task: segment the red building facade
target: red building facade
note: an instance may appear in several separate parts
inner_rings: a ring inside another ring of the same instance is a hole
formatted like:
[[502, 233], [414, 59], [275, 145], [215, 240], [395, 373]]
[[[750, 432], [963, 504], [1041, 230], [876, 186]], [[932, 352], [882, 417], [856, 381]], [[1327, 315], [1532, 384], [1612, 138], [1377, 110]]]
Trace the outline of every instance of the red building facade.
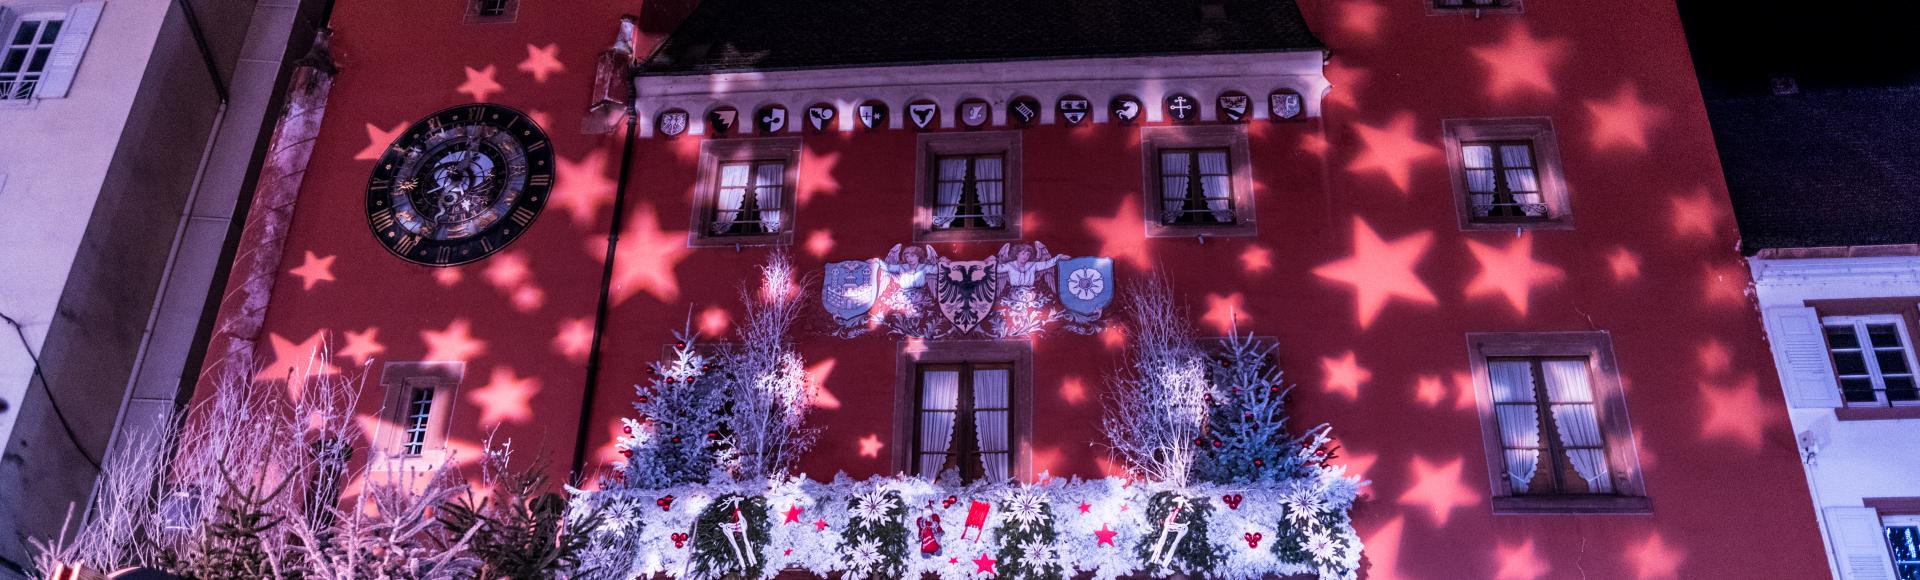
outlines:
[[[339, 3], [332, 20], [338, 74], [298, 197], [257, 347], [265, 381], [296, 370], [368, 373], [362, 403], [387, 453], [405, 446], [409, 385], [435, 385], [419, 461], [445, 449], [467, 459], [490, 432], [558, 460], [571, 456], [584, 407], [589, 468], [605, 463], [646, 370], [685, 323], [709, 340], [727, 340], [740, 313], [739, 293], [772, 248], [789, 251], [802, 273], [823, 274], [832, 262], [900, 266], [915, 246], [954, 262], [983, 261], [1011, 243], [1070, 257], [1110, 257], [1109, 291], [1154, 274], [1168, 278], [1204, 336], [1249, 331], [1277, 342], [1300, 424], [1332, 423], [1348, 468], [1373, 482], [1353, 517], [1368, 550], [1364, 577], [1816, 578], [1826, 573], [1818, 535], [1760, 327], [1747, 297], [1731, 212], [1678, 19], [1670, 3], [1519, 3], [1479, 9], [1418, 0], [1196, 3], [1117, 14], [1105, 10], [956, 5], [806, 12], [765, 2], [608, 4], [512, 0], [502, 3]], [[1031, 334], [975, 329], [942, 312], [948, 331], [903, 330], [878, 310], [847, 327], [817, 303], [797, 343], [822, 394], [812, 420], [826, 431], [801, 468], [815, 477], [913, 472], [920, 364], [1006, 370], [1009, 476], [1116, 474], [1100, 448], [1101, 395], [1127, 344], [1115, 303], [1096, 316], [1068, 305], [1070, 271], [1029, 280], [1071, 315]], [[416, 248], [379, 238], [380, 216], [366, 192], [397, 140], [437, 111], [481, 101], [508, 107], [545, 131], [551, 156], [527, 155], [529, 216], [494, 216], [526, 228], [435, 268], [401, 258]], [[620, 130], [592, 133], [627, 90], [595, 79], [624, 14], [637, 14], [637, 133], [629, 152]], [[608, 239], [621, 192], [625, 197], [602, 335], [594, 336]], [[1029, 25], [1077, 21], [1056, 36], [1027, 34]], [[332, 337], [332, 358], [309, 366], [308, 353]], [[870, 127], [862, 106], [885, 105], [887, 117]], [[599, 367], [590, 401], [585, 386], [597, 342]], [[872, 41], [895, 30], [910, 43]]]

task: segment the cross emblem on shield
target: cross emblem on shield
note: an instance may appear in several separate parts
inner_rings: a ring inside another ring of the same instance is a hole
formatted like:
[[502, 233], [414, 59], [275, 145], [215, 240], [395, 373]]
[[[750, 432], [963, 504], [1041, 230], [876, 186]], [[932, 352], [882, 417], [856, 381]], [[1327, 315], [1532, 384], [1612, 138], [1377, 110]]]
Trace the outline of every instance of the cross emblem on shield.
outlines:
[[1192, 120], [1196, 111], [1195, 102], [1191, 97], [1183, 94], [1176, 94], [1167, 98], [1166, 105], [1169, 116], [1175, 121], [1184, 122]]
[[887, 108], [885, 104], [876, 101], [872, 101], [858, 106], [857, 111], [857, 116], [862, 125], [868, 129], [878, 129], [884, 127], [886, 122]]

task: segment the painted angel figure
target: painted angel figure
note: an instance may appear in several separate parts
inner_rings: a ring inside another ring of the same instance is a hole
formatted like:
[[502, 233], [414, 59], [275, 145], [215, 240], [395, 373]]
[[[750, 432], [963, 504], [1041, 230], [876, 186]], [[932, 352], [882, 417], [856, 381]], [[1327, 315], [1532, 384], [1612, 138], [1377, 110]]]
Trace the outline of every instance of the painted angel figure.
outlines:
[[947, 259], [938, 255], [932, 246], [908, 246], [897, 243], [888, 253], [883, 262], [883, 268], [892, 289], [886, 292], [885, 305], [888, 312], [913, 322], [936, 308], [929, 285], [938, 274], [940, 263]]
[[1044, 281], [1050, 291], [1057, 292], [1056, 276], [1042, 276], [1045, 271], [1053, 269], [1059, 261], [1069, 259], [1069, 255], [1051, 255], [1043, 243], [1037, 241], [1030, 244], [1005, 244], [995, 256], [988, 259], [994, 263], [1000, 280], [998, 291], [1003, 297], [1018, 298], [1009, 295], [1009, 291], [1016, 293], [1031, 292], [1037, 280]]
[[[996, 319], [993, 324], [993, 334], [1003, 337], [1021, 336], [1037, 331], [1060, 314], [1052, 297], [1057, 295], [1057, 277], [1052, 273], [1059, 261], [1070, 257], [1050, 254], [1044, 245], [1036, 241], [1031, 244], [1015, 243], [1004, 244], [999, 253], [987, 259], [997, 275]], [[1047, 292], [1042, 292], [1038, 287], [1043, 282]]]

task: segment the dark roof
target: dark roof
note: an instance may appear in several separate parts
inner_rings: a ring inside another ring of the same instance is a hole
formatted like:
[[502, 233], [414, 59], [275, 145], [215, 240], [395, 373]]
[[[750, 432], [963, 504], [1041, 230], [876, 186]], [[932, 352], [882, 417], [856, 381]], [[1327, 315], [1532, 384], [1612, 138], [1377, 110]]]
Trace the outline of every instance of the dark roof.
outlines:
[[1920, 110], [1920, 87], [1810, 91], [1795, 95], [1730, 98], [1708, 101], [1708, 108], [1741, 233], [1743, 249], [1749, 253], [1764, 249], [1907, 244], [1920, 243], [1920, 123], [1914, 115]]
[[1026, 59], [1316, 50], [1324, 47], [1308, 28], [1294, 0], [1223, 0], [1225, 18], [1203, 19], [1200, 0], [704, 0], [644, 64], [644, 74], [665, 74]]

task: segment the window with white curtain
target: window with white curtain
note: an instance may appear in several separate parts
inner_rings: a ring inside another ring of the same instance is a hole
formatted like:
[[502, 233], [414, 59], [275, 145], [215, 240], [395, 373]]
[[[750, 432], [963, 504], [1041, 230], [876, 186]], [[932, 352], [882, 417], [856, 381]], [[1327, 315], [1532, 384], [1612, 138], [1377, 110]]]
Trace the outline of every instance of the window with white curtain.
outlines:
[[1479, 221], [1536, 220], [1549, 218], [1549, 206], [1543, 198], [1532, 142], [1527, 140], [1469, 141], [1462, 144], [1461, 157], [1473, 219]]
[[786, 164], [784, 160], [756, 160], [720, 163], [713, 205], [709, 226], [711, 235], [720, 236], [760, 235], [780, 233], [784, 221], [782, 204], [785, 188]]
[[1496, 358], [1486, 363], [1501, 440], [1506, 476], [1515, 495], [1540, 494], [1608, 494], [1614, 492], [1588, 361], [1583, 358]]
[[1459, 223], [1463, 229], [1510, 230], [1517, 227], [1533, 229], [1568, 229], [1572, 227], [1572, 203], [1562, 172], [1556, 133], [1551, 119], [1543, 117], [1518, 118], [1449, 119], [1442, 121], [1443, 136], [1459, 214]]
[[[1148, 237], [1252, 236], [1258, 234], [1250, 146], [1245, 124], [1152, 126], [1140, 128], [1142, 156], [1141, 205]], [[1284, 190], [1288, 184], [1275, 182], [1274, 187]]]
[[1920, 405], [1920, 386], [1916, 385], [1914, 357], [1904, 320], [1899, 314], [1860, 316], [1830, 316], [1822, 318], [1822, 325], [1836, 376], [1846, 405], [1851, 407], [1908, 406]]
[[711, 139], [702, 141], [698, 177], [691, 206], [692, 227], [689, 233], [689, 245], [715, 247], [759, 245], [782, 245], [792, 243], [797, 219], [795, 199], [802, 161], [801, 142], [797, 137]]
[[933, 160], [935, 168], [932, 207], [932, 230], [980, 229], [1001, 229], [1006, 223], [1004, 153], [974, 154], [936, 155]]
[[1199, 148], [1195, 149], [1163, 149], [1159, 151], [1160, 200], [1159, 207], [1159, 221], [1165, 225], [1217, 225], [1236, 223], [1229, 148]]
[[963, 480], [1000, 482], [1012, 478], [1012, 366], [1008, 364], [957, 363], [918, 365], [913, 455], [915, 472], [922, 477], [932, 478], [949, 469], [957, 470]]

